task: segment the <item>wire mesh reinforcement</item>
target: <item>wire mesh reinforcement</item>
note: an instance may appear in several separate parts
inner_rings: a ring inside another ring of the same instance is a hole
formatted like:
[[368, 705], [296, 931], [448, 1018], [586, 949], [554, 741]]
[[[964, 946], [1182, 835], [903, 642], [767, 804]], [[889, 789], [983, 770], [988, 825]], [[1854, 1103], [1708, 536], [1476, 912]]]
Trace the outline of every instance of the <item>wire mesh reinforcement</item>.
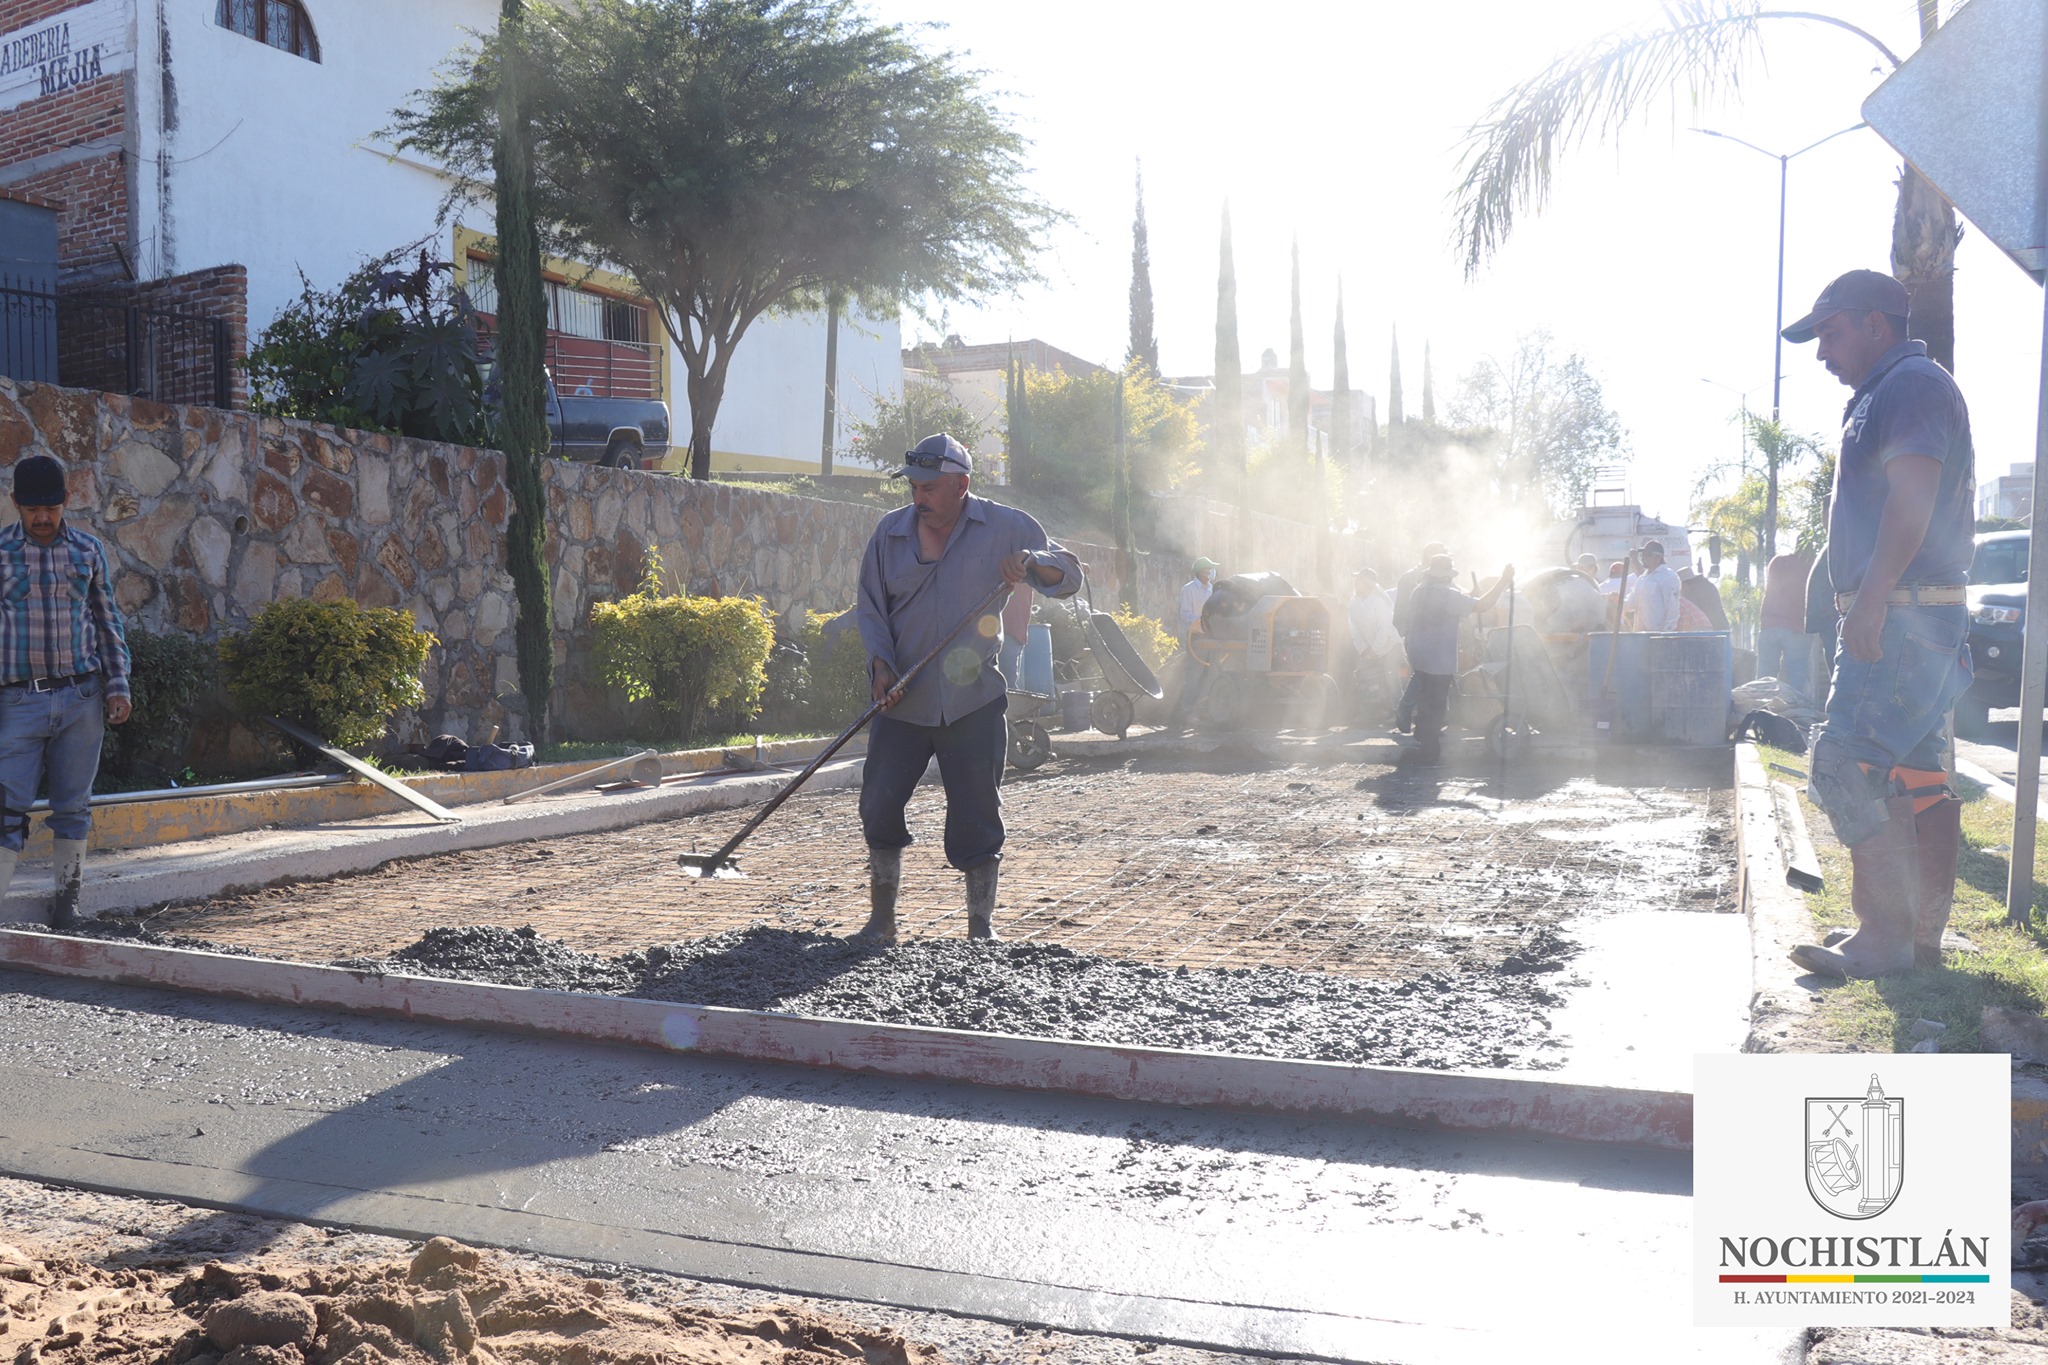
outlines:
[[[1349, 768], [1255, 772], [1089, 770], [1059, 765], [1004, 788], [1009, 829], [997, 923], [1004, 936], [1175, 968], [1283, 966], [1387, 978], [1438, 968], [1498, 970], [1576, 916], [1646, 908], [1713, 910], [1733, 908], [1732, 843], [1725, 792], [1612, 786], [1578, 777], [1501, 802], [1479, 781], [1424, 782], [1382, 770]], [[675, 867], [677, 852], [714, 850], [747, 813], [723, 812], [610, 833], [422, 859], [360, 875], [172, 909], [154, 918], [154, 928], [311, 961], [387, 954], [434, 925], [526, 925], [587, 952], [611, 953], [763, 923], [850, 933], [867, 915], [865, 855], [850, 791], [797, 796], [743, 850], [744, 880], [693, 881]], [[900, 920], [905, 937], [964, 934], [961, 878], [942, 863], [943, 796], [924, 787], [913, 802]]]

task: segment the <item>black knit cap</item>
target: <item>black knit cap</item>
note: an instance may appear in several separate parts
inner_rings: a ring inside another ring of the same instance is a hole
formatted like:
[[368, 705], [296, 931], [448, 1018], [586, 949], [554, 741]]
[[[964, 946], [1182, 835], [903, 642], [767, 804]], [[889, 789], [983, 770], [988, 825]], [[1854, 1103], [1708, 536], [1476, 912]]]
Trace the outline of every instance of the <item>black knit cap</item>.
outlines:
[[32, 455], [17, 461], [14, 466], [13, 499], [20, 506], [59, 506], [66, 502], [68, 492], [64, 468], [55, 458], [45, 455]]

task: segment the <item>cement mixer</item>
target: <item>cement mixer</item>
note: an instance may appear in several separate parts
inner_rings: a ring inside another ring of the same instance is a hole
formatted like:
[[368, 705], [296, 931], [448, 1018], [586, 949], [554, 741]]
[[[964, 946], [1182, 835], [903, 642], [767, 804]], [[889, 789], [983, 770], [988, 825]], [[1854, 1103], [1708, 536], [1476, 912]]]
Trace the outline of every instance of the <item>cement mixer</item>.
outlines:
[[1322, 600], [1301, 595], [1277, 573], [1247, 573], [1218, 581], [1188, 642], [1191, 659], [1208, 671], [1198, 681], [1191, 676], [1184, 685], [1203, 685], [1199, 715], [1204, 724], [1218, 729], [1281, 727], [1323, 728], [1338, 687], [1329, 674], [1330, 610]]

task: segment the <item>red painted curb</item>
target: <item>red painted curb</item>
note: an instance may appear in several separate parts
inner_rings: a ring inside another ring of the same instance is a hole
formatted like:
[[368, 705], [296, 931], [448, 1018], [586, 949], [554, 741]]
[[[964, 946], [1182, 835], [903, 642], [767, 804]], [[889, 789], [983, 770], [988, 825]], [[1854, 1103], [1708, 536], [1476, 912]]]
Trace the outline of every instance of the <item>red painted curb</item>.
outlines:
[[0, 930], [0, 965], [50, 974], [260, 1001], [521, 1031], [549, 1037], [640, 1046], [680, 1053], [1185, 1106], [1359, 1117], [1438, 1128], [1505, 1131], [1532, 1136], [1689, 1151], [1693, 1126], [1690, 1094], [1605, 1087], [1513, 1071], [1447, 1072], [1113, 1045], [747, 1011], [389, 974], [113, 941]]

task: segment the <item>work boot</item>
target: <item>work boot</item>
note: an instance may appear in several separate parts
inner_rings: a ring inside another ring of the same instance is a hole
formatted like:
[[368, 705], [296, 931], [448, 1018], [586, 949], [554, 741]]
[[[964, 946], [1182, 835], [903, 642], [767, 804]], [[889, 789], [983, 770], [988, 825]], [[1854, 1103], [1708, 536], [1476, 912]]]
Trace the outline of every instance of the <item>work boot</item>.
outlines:
[[1919, 813], [1915, 818], [1919, 865], [1919, 897], [1914, 938], [1915, 967], [1925, 969], [1939, 968], [1942, 961], [1942, 938], [1952, 910], [1961, 840], [1960, 801], [1947, 797]]
[[1910, 797], [1895, 797], [1886, 801], [1887, 819], [1876, 832], [1850, 848], [1852, 866], [1851, 907], [1858, 922], [1856, 930], [1834, 946], [1810, 944], [1793, 948], [1788, 956], [1809, 971], [1844, 979], [1874, 978], [1908, 970], [1915, 965], [1914, 942], [1921, 880], [1917, 827]]
[[897, 941], [895, 911], [901, 884], [902, 852], [900, 848], [885, 849], [869, 848], [871, 915], [857, 936], [883, 946], [894, 945]]
[[966, 871], [968, 934], [969, 939], [996, 940], [998, 936], [993, 929], [992, 919], [997, 895], [999, 863], [991, 862]]
[[53, 866], [54, 891], [51, 906], [50, 927], [60, 930], [74, 928], [79, 924], [78, 908], [82, 882], [82, 864], [87, 844], [83, 840], [57, 839], [54, 843]]

